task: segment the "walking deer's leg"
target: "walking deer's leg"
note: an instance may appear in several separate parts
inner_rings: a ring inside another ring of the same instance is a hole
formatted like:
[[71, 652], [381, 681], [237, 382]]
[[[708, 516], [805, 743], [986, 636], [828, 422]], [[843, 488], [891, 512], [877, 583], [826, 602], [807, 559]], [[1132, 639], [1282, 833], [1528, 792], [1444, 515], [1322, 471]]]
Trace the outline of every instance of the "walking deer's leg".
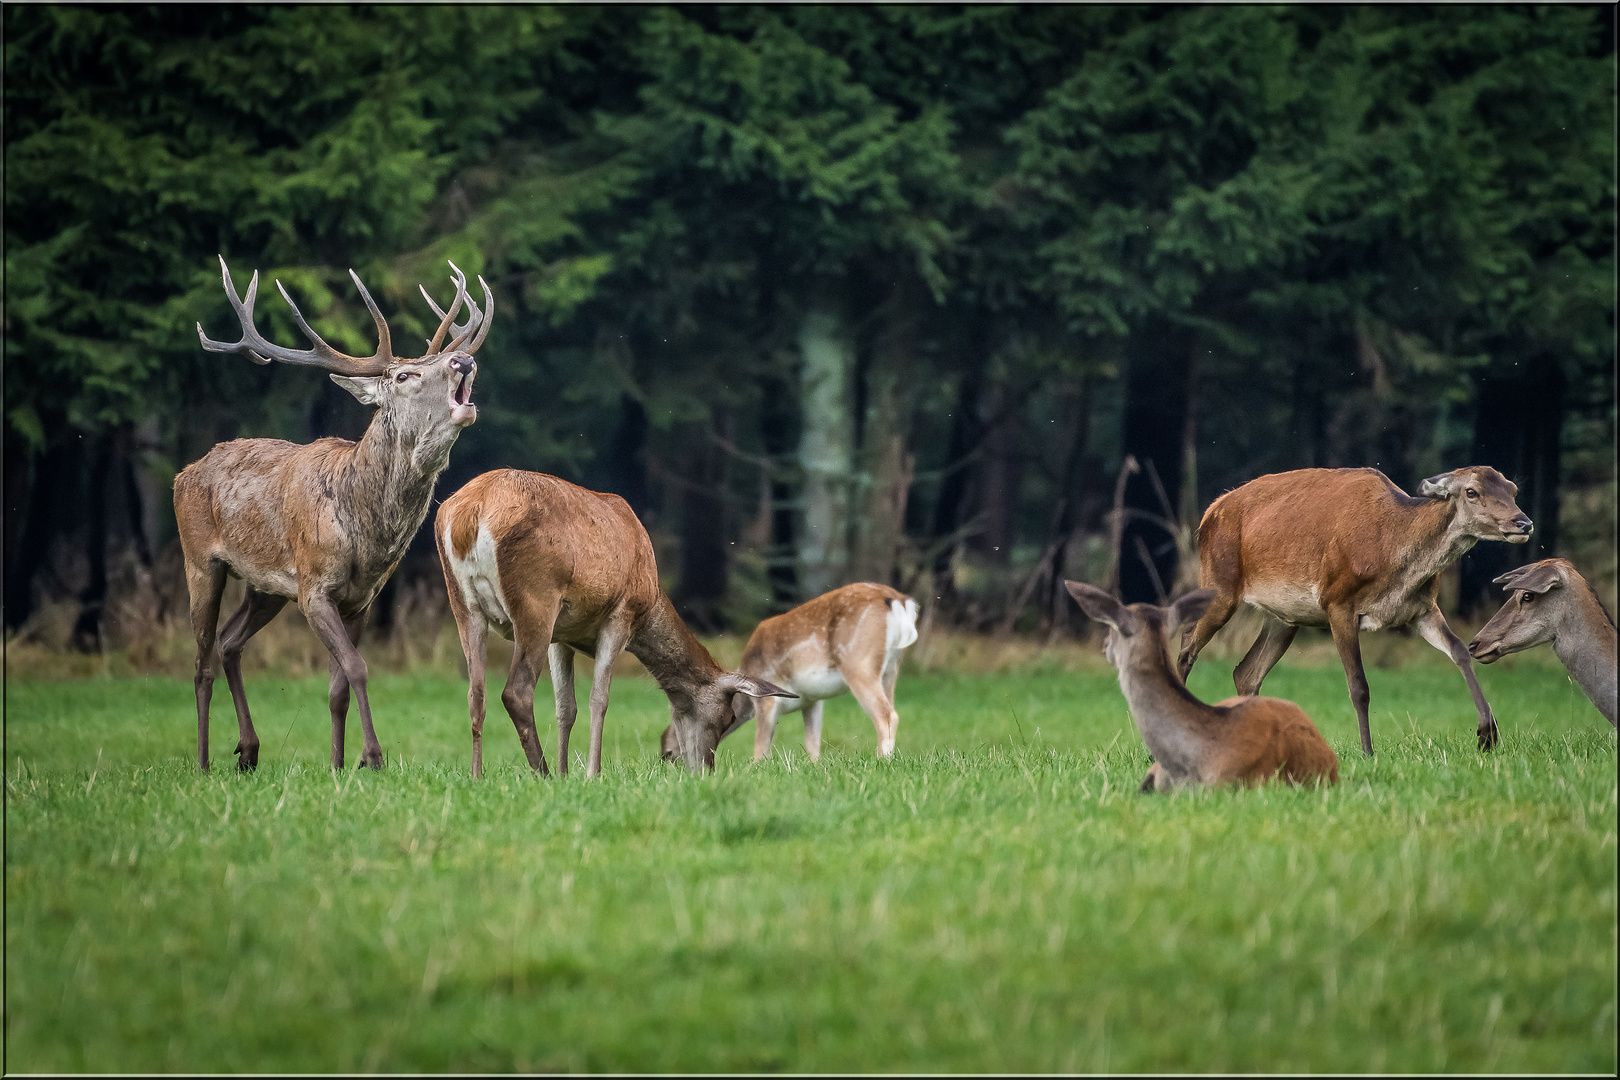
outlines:
[[605, 715], [608, 708], [613, 664], [629, 640], [628, 626], [611, 621], [602, 631], [597, 642], [591, 694], [589, 699], [590, 715], [590, 742], [586, 773], [587, 780], [600, 775]]
[[1339, 607], [1328, 610], [1330, 629], [1346, 673], [1350, 698], [1357, 715], [1363, 752], [1370, 757], [1373, 753], [1368, 710], [1370, 694], [1361, 658], [1358, 619], [1354, 609]]
[[219, 609], [226, 581], [226, 566], [221, 562], [210, 560], [201, 565], [188, 564], [186, 568], [191, 617], [197, 649], [194, 683], [196, 701], [198, 759], [200, 770], [209, 772], [209, 709], [213, 682], [212, 655], [216, 634]]
[[463, 647], [468, 669], [468, 702], [472, 743], [471, 774], [475, 779], [483, 776], [482, 747], [482, 735], [486, 712], [487, 681], [486, 670], [486, 645], [487, 623], [482, 614], [470, 613], [463, 635]]
[[514, 650], [502, 701], [513, 722], [530, 767], [543, 776], [551, 775], [538, 739], [534, 711], [534, 696], [541, 666], [549, 650], [558, 608], [555, 599], [549, 604], [520, 596], [512, 606]]
[[[364, 612], [346, 622], [329, 596], [313, 591], [301, 598], [300, 605], [312, 629], [335, 659], [358, 705], [363, 735], [363, 748], [360, 767], [381, 770], [384, 766], [384, 758], [374, 730], [367, 690], [367, 666], [351, 637], [351, 624], [356, 642], [363, 627]], [[341, 725], [334, 722], [334, 764], [339, 758], [341, 747], [336, 744]]]
[[1498, 741], [1498, 729], [1495, 719], [1478, 683], [1467, 648], [1450, 629], [1437, 605], [1414, 622], [1423, 638], [1437, 649], [1448, 655], [1463, 674], [1473, 698], [1478, 715], [1477, 739], [1479, 750], [1492, 750]]
[[[344, 767], [347, 713], [350, 701], [350, 688], [347, 676], [337, 656], [330, 656], [329, 705], [332, 732], [331, 745], [332, 768], [340, 770]], [[344, 628], [351, 644], [357, 647], [366, 614], [362, 614], [344, 621]]]
[[222, 665], [233, 700], [239, 726], [239, 741], [236, 748], [239, 771], [251, 771], [256, 769], [260, 742], [252, 723], [240, 669], [241, 652], [248, 640], [272, 620], [287, 603], [287, 598], [249, 589], [242, 605], [226, 624], [219, 638]]
[[568, 772], [568, 751], [571, 732], [577, 718], [577, 701], [574, 683], [574, 650], [564, 644], [554, 643], [549, 646], [548, 656], [554, 693], [555, 713], [558, 729], [558, 774], [565, 777]]
[[1201, 651], [1228, 621], [1238, 606], [1239, 598], [1235, 592], [1220, 589], [1209, 607], [1192, 629], [1180, 652], [1177, 664], [1178, 672], [1184, 683]]
[[819, 762], [821, 754], [821, 743], [824, 701], [816, 700], [804, 705], [803, 710], [805, 726], [805, 743], [807, 752], [812, 762]]
[[846, 667], [843, 672], [846, 682], [857, 701], [873, 722], [878, 736], [877, 754], [881, 758], [886, 758], [894, 752], [898, 717], [892, 703], [884, 694], [880, 671], [864, 670], [857, 667]]
[[1257, 695], [1263, 682], [1269, 672], [1286, 652], [1297, 634], [1298, 627], [1268, 618], [1251, 648], [1233, 672], [1234, 685], [1240, 695]]
[[[754, 761], [758, 762], [770, 755], [779, 709], [779, 699], [772, 697], [756, 699], [754, 704], [755, 720]], [[808, 711], [806, 717], [808, 721]]]

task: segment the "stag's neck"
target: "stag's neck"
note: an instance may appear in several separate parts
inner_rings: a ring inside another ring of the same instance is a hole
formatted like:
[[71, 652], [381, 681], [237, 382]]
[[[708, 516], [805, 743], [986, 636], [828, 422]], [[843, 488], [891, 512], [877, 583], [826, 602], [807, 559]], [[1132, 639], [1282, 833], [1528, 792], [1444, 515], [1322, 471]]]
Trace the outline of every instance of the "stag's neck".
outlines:
[[1215, 717], [1213, 711], [1189, 692], [1169, 662], [1167, 648], [1161, 640], [1141, 643], [1119, 668], [1119, 681], [1134, 720], [1155, 760], [1176, 776], [1195, 773], [1202, 755], [1204, 739], [1203, 727]]
[[678, 615], [667, 595], [660, 590], [655, 604], [632, 637], [626, 649], [637, 657], [671, 700], [690, 700], [703, 688], [725, 672]]
[[1613, 725], [1617, 722], [1617, 647], [1616, 628], [1594, 598], [1573, 589], [1577, 605], [1557, 624], [1553, 645], [1554, 652], [1586, 694]]
[[[369, 518], [377, 536], [385, 537], [390, 548], [409, 542], [425, 518], [436, 480], [448, 462], [449, 449], [460, 429], [452, 429], [448, 439], [429, 440], [401, 428], [395, 416], [385, 409], [379, 409], [351, 454], [344, 479], [352, 497], [348, 503]], [[424, 460], [424, 444], [429, 456]]]

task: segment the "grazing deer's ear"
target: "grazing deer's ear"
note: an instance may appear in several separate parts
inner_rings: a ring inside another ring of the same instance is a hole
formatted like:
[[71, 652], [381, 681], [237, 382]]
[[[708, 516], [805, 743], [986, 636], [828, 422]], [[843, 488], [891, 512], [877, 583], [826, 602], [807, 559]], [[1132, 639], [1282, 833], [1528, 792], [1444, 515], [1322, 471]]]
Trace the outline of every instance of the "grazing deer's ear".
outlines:
[[1202, 618], [1215, 597], [1215, 589], [1204, 588], [1190, 592], [1182, 596], [1170, 606], [1168, 624], [1166, 628], [1167, 635], [1172, 636], [1182, 627], [1195, 623]]
[[1541, 562], [1518, 568], [1493, 579], [1493, 583], [1502, 584], [1507, 591], [1523, 590], [1540, 595], [1562, 586], [1564, 582], [1558, 572], [1556, 566], [1548, 562]]
[[385, 379], [381, 377], [354, 377], [331, 374], [330, 379], [349, 392], [364, 405], [378, 405], [383, 400], [381, 389]]
[[799, 696], [763, 679], [757, 679], [738, 672], [727, 672], [719, 681], [721, 689], [754, 697], [784, 697], [793, 698]]
[[1134, 634], [1137, 628], [1135, 619], [1119, 600], [1102, 590], [1083, 583], [1065, 580], [1064, 585], [1088, 618], [1108, 624], [1127, 636]]
[[732, 694], [731, 704], [733, 715], [739, 725], [755, 715], [755, 698], [741, 692]]
[[1418, 490], [1421, 496], [1442, 499], [1449, 498], [1455, 494], [1456, 478], [1447, 472], [1436, 476], [1424, 479], [1420, 482]]

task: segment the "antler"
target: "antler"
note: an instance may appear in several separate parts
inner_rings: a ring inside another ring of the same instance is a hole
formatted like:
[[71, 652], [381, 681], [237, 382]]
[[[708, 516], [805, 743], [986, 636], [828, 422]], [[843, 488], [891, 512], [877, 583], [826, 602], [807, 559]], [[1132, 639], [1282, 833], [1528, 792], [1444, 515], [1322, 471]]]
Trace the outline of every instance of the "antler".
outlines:
[[220, 255], [223, 281], [227, 295], [242, 327], [243, 335], [239, 342], [231, 344], [214, 341], [206, 336], [199, 321], [197, 328], [202, 347], [215, 352], [244, 352], [257, 363], [266, 364], [271, 359], [293, 364], [324, 367], [342, 374], [364, 376], [381, 374], [394, 359], [388, 327], [378, 308], [356, 273], [351, 269], [350, 274], [374, 320], [379, 335], [379, 347], [372, 357], [363, 359], [338, 352], [321, 339], [309, 325], [281, 283], [277, 280], [277, 286], [302, 330], [315, 344], [309, 350], [294, 350], [279, 346], [264, 337], [255, 329], [253, 309], [257, 295], [258, 271], [254, 272], [244, 298], [238, 298], [228, 266]]
[[[419, 286], [424, 298], [441, 321], [438, 331], [428, 344], [428, 355], [436, 354], [460, 300], [465, 297], [469, 310], [467, 322], [452, 327], [452, 340], [446, 351], [462, 350], [471, 355], [480, 347], [492, 322], [494, 303], [491, 291], [481, 275], [477, 277], [484, 294], [485, 304], [483, 312], [465, 292], [465, 276], [452, 261], [451, 267], [458, 286], [457, 301], [453, 303], [448, 313], [438, 307], [424, 286]], [[468, 337], [477, 334], [469, 344]]]

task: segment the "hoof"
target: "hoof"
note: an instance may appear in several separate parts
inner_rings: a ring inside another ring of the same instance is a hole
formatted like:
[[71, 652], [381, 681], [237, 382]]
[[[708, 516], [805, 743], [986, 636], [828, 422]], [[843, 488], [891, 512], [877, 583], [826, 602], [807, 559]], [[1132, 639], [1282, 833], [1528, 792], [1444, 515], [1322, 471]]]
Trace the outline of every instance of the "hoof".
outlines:
[[1500, 739], [1497, 726], [1494, 722], [1487, 727], [1483, 727], [1478, 730], [1478, 748], [1482, 751], [1489, 751], [1494, 749]]
[[380, 751], [373, 753], [364, 753], [357, 767], [364, 769], [368, 768], [379, 772], [384, 770], [384, 760]]
[[258, 745], [247, 748], [239, 741], [233, 753], [238, 755], [237, 768], [239, 772], [251, 772], [256, 770], [257, 765]]

